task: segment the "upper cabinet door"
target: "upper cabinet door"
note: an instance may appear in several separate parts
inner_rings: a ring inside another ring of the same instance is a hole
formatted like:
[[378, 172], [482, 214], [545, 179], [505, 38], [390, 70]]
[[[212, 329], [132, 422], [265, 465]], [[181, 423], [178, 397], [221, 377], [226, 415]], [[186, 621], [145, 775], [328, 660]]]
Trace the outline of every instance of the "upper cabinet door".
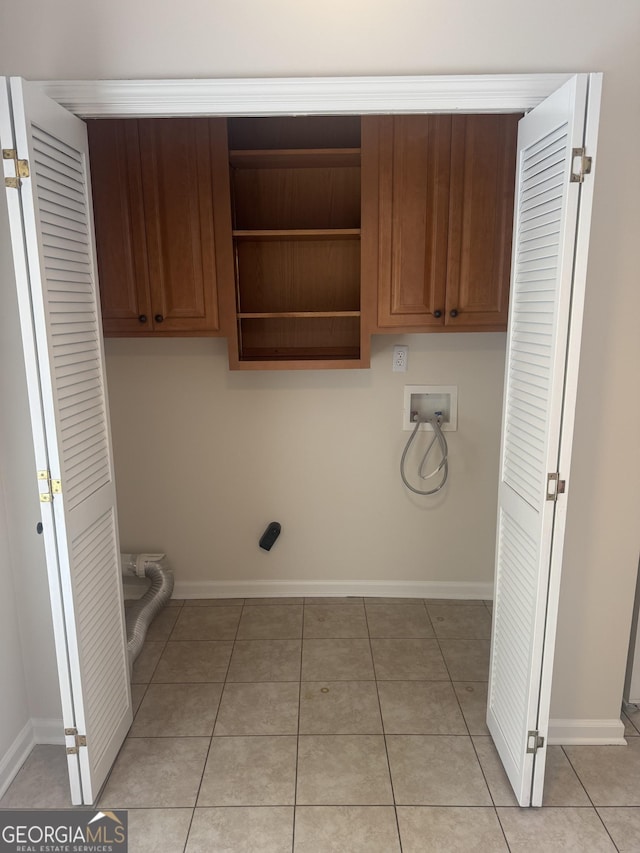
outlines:
[[145, 205], [148, 256], [154, 328], [159, 331], [177, 332], [218, 331], [218, 319], [211, 145], [226, 145], [225, 119], [212, 120], [184, 119], [150, 119], [139, 121], [140, 145], [142, 160], [142, 177]]
[[218, 306], [218, 265], [230, 250], [228, 169], [225, 119], [88, 120], [98, 260], [101, 280], [101, 300], [105, 335], [168, 335], [213, 334], [219, 331]]
[[151, 302], [147, 259], [144, 204], [143, 199], [138, 123], [134, 120], [96, 120], [87, 122], [90, 152], [97, 255], [100, 281], [103, 328], [106, 334], [115, 333], [136, 334], [152, 330]]
[[462, 115], [452, 117], [451, 178], [445, 323], [453, 330], [471, 328], [504, 330], [507, 322], [515, 176], [517, 127], [519, 115]]
[[444, 322], [451, 141], [451, 116], [423, 115], [379, 117], [380, 148], [379, 165], [379, 281], [378, 326], [380, 330], [412, 328], [417, 331], [431, 327], [440, 327]]

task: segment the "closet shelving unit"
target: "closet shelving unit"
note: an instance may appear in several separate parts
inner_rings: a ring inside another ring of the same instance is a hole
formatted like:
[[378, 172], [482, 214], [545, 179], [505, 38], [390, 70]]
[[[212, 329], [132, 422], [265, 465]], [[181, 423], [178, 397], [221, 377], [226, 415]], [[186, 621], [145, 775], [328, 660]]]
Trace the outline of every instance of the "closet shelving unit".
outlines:
[[352, 367], [362, 356], [361, 253], [361, 143], [360, 118], [356, 116], [336, 117], [246, 118], [228, 120], [237, 342], [237, 367], [318, 367], [318, 361], [327, 367]]

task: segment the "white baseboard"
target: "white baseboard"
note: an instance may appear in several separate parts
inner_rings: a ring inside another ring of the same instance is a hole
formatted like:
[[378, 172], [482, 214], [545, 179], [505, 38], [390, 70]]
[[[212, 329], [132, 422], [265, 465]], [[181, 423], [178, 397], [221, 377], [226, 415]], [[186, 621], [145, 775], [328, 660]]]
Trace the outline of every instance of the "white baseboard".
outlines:
[[571, 719], [551, 719], [549, 723], [548, 740], [549, 745], [627, 745], [624, 736], [624, 724], [618, 719], [599, 719], [593, 720]]
[[30, 719], [17, 736], [12, 744], [7, 751], [0, 759], [0, 798], [2, 797], [11, 783], [33, 748], [36, 742], [32, 722]]
[[62, 719], [39, 719], [33, 718], [28, 721], [4, 755], [0, 759], [0, 799], [4, 794], [31, 752], [34, 746], [38, 744], [48, 744], [65, 745], [64, 732]]
[[335, 597], [348, 596], [467, 599], [490, 600], [493, 596], [493, 583], [414, 581], [311, 581], [289, 580], [203, 581], [180, 581], [176, 579], [173, 595], [177, 599], [208, 598], [226, 598], [315, 596]]

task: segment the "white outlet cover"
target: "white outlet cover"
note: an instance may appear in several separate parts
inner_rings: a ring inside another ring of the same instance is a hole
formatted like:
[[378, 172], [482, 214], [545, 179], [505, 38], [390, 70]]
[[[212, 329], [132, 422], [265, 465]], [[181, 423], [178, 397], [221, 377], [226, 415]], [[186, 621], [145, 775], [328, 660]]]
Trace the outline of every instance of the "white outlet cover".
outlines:
[[408, 345], [395, 345], [393, 349], [393, 353], [392, 372], [406, 372], [408, 364]]
[[[448, 418], [442, 425], [442, 431], [457, 431], [458, 386], [442, 385], [404, 385], [403, 431], [409, 431], [415, 429], [415, 422], [411, 422], [411, 401], [412, 395], [433, 395], [439, 407], [448, 409]], [[422, 423], [419, 429], [423, 431], [434, 431], [430, 424]], [[443, 397], [449, 397], [448, 404], [441, 403]]]

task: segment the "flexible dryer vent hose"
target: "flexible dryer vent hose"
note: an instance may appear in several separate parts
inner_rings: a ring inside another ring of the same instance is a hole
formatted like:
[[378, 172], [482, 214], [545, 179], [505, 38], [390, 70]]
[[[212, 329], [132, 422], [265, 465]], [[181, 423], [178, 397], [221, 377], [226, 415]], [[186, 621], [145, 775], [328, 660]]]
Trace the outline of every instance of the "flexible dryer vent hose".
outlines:
[[163, 555], [142, 555], [121, 554], [122, 576], [134, 575], [147, 577], [151, 582], [150, 586], [141, 598], [129, 604], [126, 609], [126, 624], [128, 647], [129, 666], [132, 667], [142, 648], [149, 625], [158, 613], [170, 600], [174, 585], [174, 579]]

